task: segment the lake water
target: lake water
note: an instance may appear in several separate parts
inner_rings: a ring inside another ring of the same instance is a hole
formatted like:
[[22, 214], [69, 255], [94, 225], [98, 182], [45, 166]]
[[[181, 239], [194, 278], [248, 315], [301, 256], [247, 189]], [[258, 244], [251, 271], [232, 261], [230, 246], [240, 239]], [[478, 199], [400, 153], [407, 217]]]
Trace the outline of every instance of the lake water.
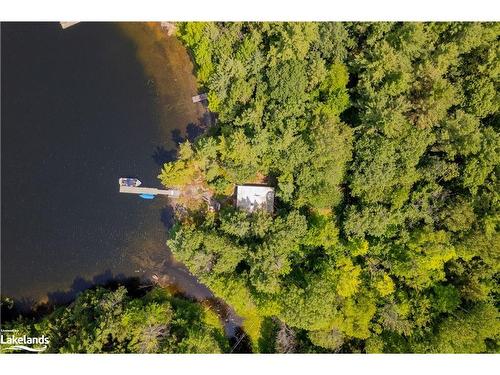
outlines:
[[118, 193], [118, 177], [137, 176], [147, 187], [160, 187], [157, 177], [162, 162], [174, 158], [177, 143], [187, 136], [194, 136], [202, 130], [203, 105], [191, 103], [191, 96], [197, 93], [192, 64], [186, 51], [177, 39], [165, 35], [157, 25], [137, 24], [82, 23], [62, 31], [58, 23], [3, 23], [1, 28], [1, 294], [29, 303], [42, 300], [63, 301], [88, 286], [117, 277], [163, 275], [178, 289], [199, 299], [211, 297], [209, 291], [172, 259], [165, 244], [167, 237], [166, 227], [171, 223], [171, 209], [166, 198], [158, 197], [150, 202], [133, 195]]

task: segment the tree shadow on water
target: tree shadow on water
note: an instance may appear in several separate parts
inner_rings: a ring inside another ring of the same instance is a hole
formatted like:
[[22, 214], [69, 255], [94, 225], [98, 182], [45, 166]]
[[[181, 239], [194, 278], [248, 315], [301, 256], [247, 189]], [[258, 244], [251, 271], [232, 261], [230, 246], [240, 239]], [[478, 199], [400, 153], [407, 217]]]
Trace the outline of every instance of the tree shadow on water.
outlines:
[[[186, 136], [183, 136], [180, 129], [173, 129], [171, 132], [171, 139], [177, 146], [187, 140], [190, 142], [194, 142], [195, 139], [201, 135], [205, 131], [205, 127], [195, 123], [189, 123], [186, 128]], [[177, 159], [177, 155], [178, 151], [177, 148], [172, 149], [168, 150], [162, 145], [157, 145], [152, 155], [152, 158], [157, 165], [162, 166], [167, 162], [171, 162]]]
[[122, 283], [129, 279], [125, 275], [121, 274], [114, 275], [109, 269], [102, 273], [94, 276], [91, 280], [78, 276], [76, 277], [68, 290], [60, 291], [62, 290], [47, 293], [49, 304], [59, 305], [68, 303], [75, 299], [78, 294], [86, 290], [96, 286], [102, 286], [111, 287], [117, 284]]
[[126, 287], [130, 296], [141, 296], [146, 290], [142, 287], [140, 278], [136, 277], [128, 277], [123, 274], [113, 274], [109, 269], [95, 276], [90, 279], [86, 279], [80, 276], [76, 277], [69, 288], [65, 290], [57, 290], [52, 292], [48, 292], [46, 300], [42, 301], [30, 297], [26, 298], [13, 299], [14, 302], [12, 307], [7, 309], [2, 304], [2, 321], [4, 322], [15, 319], [20, 315], [27, 317], [40, 317], [54, 310], [55, 307], [68, 304], [76, 299], [78, 295], [86, 290], [101, 286], [113, 290], [122, 285]]
[[183, 136], [180, 129], [173, 129], [171, 132], [171, 137], [172, 141], [178, 145], [186, 141], [186, 140], [192, 143], [201, 135], [205, 132], [206, 126], [202, 125], [198, 123], [188, 123], [186, 127], [186, 134], [187, 135]]
[[171, 140], [177, 145], [184, 142], [186, 138], [181, 134], [181, 130], [176, 128], [171, 131]]
[[186, 131], [187, 135], [186, 137], [190, 142], [194, 142], [195, 139], [204, 133], [206, 129], [205, 127], [195, 123], [189, 123], [187, 126]]
[[156, 148], [152, 155], [152, 157], [155, 163], [160, 166], [163, 166], [165, 163], [170, 162], [175, 160], [177, 156], [177, 150], [175, 149], [168, 150], [163, 146], [156, 146]]
[[174, 222], [174, 210], [172, 206], [167, 206], [162, 209], [161, 208], [160, 218], [161, 222], [162, 222], [166, 229], [170, 229], [173, 226]]

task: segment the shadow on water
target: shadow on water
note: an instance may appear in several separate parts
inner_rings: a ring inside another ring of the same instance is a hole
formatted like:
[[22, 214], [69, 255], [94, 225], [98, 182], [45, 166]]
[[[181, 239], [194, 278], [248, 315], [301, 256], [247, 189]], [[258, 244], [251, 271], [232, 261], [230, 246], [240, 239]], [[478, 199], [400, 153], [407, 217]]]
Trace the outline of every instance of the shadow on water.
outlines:
[[176, 159], [178, 144], [186, 140], [194, 141], [213, 121], [202, 105], [193, 105], [190, 97], [196, 93], [196, 78], [190, 74], [193, 66], [185, 49], [177, 39], [160, 36], [162, 49], [145, 24], [118, 24], [84, 23], [63, 32], [57, 23], [2, 24], [2, 259], [2, 292], [15, 298], [18, 307], [30, 308], [42, 299], [45, 305], [67, 303], [83, 290], [110, 282], [125, 282], [125, 276], [150, 281], [153, 273], [183, 294], [200, 301], [214, 298], [213, 294], [173, 258], [166, 246], [166, 230], [173, 225], [173, 208], [156, 201], [143, 201], [128, 194], [117, 194], [118, 177], [136, 175], [145, 186], [158, 185], [158, 166]]
[[169, 205], [161, 209], [160, 218], [161, 221], [167, 230], [168, 230], [172, 227], [175, 222], [174, 217], [174, 211], [173, 206]]
[[199, 124], [193, 123], [189, 123], [186, 128], [187, 135], [186, 139], [192, 142], [198, 137], [204, 133], [206, 129], [205, 126]]
[[180, 129], [173, 129], [171, 132], [171, 138], [174, 143], [178, 145], [179, 144], [183, 142], [184, 142], [185, 139]]
[[[183, 135], [181, 129], [176, 128], [171, 131], [171, 141], [177, 146], [186, 141], [193, 143], [195, 140], [205, 132], [209, 123], [209, 114], [205, 114], [200, 120], [199, 123], [190, 123], [186, 126], [185, 131], [186, 135]], [[152, 158], [157, 165], [161, 167], [166, 163], [174, 161], [177, 159], [178, 151], [177, 147], [172, 149], [168, 149], [162, 145], [157, 145], [152, 155]]]
[[174, 161], [177, 157], [177, 149], [172, 149], [168, 150], [163, 146], [159, 145], [161, 146], [156, 146], [156, 147], [152, 155], [152, 158], [157, 165], [161, 167], [161, 165], [162, 167], [165, 163]]
[[115, 291], [119, 286], [125, 286], [132, 297], [140, 297], [148, 290], [145, 288], [153, 285], [144, 285], [144, 282], [138, 277], [128, 277], [123, 274], [113, 274], [109, 269], [100, 274], [88, 279], [81, 276], [76, 276], [68, 290], [58, 290], [47, 293], [46, 299], [42, 300], [23, 297], [18, 299], [13, 298], [13, 308], [5, 308], [2, 304], [2, 321], [4, 322], [12, 320], [16, 318], [20, 315], [27, 317], [37, 318], [52, 312], [56, 307], [66, 305], [74, 301], [79, 294], [87, 290], [101, 286]]
[[234, 334], [230, 338], [230, 342], [231, 348], [230, 353], [236, 353], [234, 354], [243, 353], [252, 353], [251, 347], [252, 347], [251, 343], [248, 336], [244, 332], [241, 327], [237, 326], [239, 327], [235, 327]]
[[187, 140], [192, 143], [193, 142], [206, 131], [208, 122], [204, 116], [200, 119], [199, 123], [189, 123], [186, 127], [186, 134], [184, 137], [180, 129], [173, 129], [171, 132], [171, 138], [173, 142], [177, 145], [181, 144]]
[[[163, 266], [154, 273], [150, 271], [138, 277], [127, 277], [122, 274], [114, 275], [109, 269], [104, 272], [89, 279], [79, 276], [74, 279], [69, 289], [65, 290], [58, 290], [47, 293], [47, 298], [43, 301], [27, 298], [13, 299], [13, 305], [1, 304], [1, 321], [6, 322], [14, 320], [21, 316], [38, 319], [52, 312], [59, 306], [65, 306], [73, 302], [81, 292], [101, 287], [115, 291], [119, 286], [125, 286], [131, 298], [141, 298], [156, 285], [168, 289], [173, 295], [185, 298], [209, 308], [217, 314], [224, 328], [225, 333], [236, 352], [250, 352], [250, 346], [247, 335], [241, 330], [242, 319], [236, 315], [233, 309], [220, 299], [214, 296], [210, 290], [200, 283], [182, 266], [174, 265], [172, 259], [164, 262]], [[189, 288], [189, 283], [193, 284], [194, 288]], [[152, 275], [156, 276], [158, 280], [153, 280]]]
[[89, 280], [79, 276], [75, 278], [69, 290], [49, 292], [47, 295], [49, 304], [60, 305], [70, 303], [80, 293], [90, 288], [97, 286], [102, 286], [111, 287], [117, 284], [130, 284], [130, 281], [138, 279], [127, 277], [123, 274], [114, 275], [110, 270], [107, 270], [102, 273], [93, 277]]

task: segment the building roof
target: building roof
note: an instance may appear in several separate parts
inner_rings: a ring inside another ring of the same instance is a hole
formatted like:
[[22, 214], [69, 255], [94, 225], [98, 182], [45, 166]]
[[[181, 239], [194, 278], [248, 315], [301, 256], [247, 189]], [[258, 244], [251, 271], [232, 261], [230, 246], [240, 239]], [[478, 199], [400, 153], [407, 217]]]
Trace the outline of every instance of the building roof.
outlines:
[[274, 188], [266, 186], [260, 185], [238, 185], [237, 188], [237, 199], [236, 206], [249, 212], [252, 212], [258, 209], [263, 209], [270, 213], [274, 212], [273, 211], [274, 205]]

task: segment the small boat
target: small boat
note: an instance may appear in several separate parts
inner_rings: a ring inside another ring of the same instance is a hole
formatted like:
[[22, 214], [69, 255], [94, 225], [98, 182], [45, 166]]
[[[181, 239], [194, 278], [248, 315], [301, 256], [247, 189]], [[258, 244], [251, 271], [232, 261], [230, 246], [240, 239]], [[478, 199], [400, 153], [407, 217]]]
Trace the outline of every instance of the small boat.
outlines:
[[120, 186], [137, 187], [141, 185], [141, 181], [139, 179], [135, 178], [119, 178], [119, 184]]
[[155, 197], [155, 195], [151, 194], [141, 194], [138, 196], [144, 199], [154, 199]]

